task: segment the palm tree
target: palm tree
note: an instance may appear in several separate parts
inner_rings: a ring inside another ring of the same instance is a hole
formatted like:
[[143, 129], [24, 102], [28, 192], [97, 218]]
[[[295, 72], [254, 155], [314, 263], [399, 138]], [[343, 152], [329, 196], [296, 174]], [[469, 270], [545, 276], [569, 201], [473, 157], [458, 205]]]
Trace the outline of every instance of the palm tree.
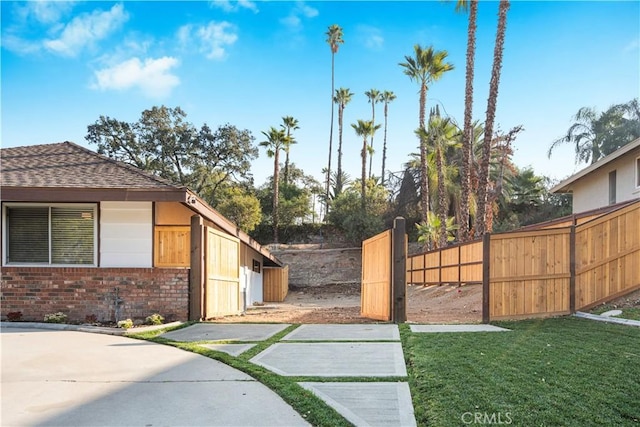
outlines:
[[326, 209], [328, 213], [329, 199], [329, 184], [331, 173], [332, 145], [334, 114], [334, 102], [333, 98], [334, 94], [334, 85], [335, 55], [338, 51], [339, 45], [344, 43], [343, 36], [343, 29], [339, 26], [335, 24], [328, 27], [328, 31], [326, 32], [327, 38], [326, 40], [330, 47], [332, 55], [331, 68], [331, 121], [329, 141], [329, 151], [326, 180]]
[[387, 141], [387, 134], [388, 112], [388, 107], [389, 103], [396, 99], [396, 95], [391, 91], [384, 91], [381, 95], [381, 100], [384, 104], [384, 136], [383, 151], [382, 160], [381, 181], [381, 185], [385, 185], [385, 169], [386, 163]]
[[299, 124], [298, 120], [291, 116], [286, 116], [282, 118], [283, 122], [281, 126], [286, 132], [286, 138], [283, 147], [286, 154], [284, 174], [284, 180], [285, 184], [289, 184], [289, 176], [290, 154], [290, 146], [297, 143], [295, 139], [291, 134], [293, 130], [299, 129]]
[[338, 160], [337, 171], [335, 179], [334, 197], [337, 197], [342, 191], [344, 184], [344, 175], [342, 169], [342, 159], [343, 127], [343, 116], [346, 105], [351, 101], [353, 94], [349, 89], [341, 87], [335, 91], [334, 101], [338, 106], [339, 141], [338, 146]]
[[[566, 135], [553, 142], [548, 151], [549, 158], [554, 150], [558, 145], [568, 143], [575, 144], [575, 163], [586, 162], [594, 163], [601, 158], [640, 136], [640, 111], [637, 98], [628, 103], [613, 105], [600, 114], [595, 109], [588, 107], [581, 107], [574, 117], [575, 122], [568, 130]], [[625, 117], [627, 114], [630, 118]]]
[[[415, 57], [405, 56], [406, 62], [398, 64], [404, 68], [404, 72], [412, 80], [417, 81], [420, 85], [419, 110], [419, 129], [425, 130], [425, 113], [428, 85], [440, 79], [444, 73], [453, 69], [453, 65], [444, 61], [448, 55], [447, 51], [434, 51], [432, 46], [424, 49], [419, 45], [414, 45]], [[421, 216], [423, 221], [427, 221], [427, 214], [430, 209], [429, 202], [428, 174], [427, 165], [427, 140], [421, 137], [420, 142], [420, 157], [421, 171], [420, 182], [421, 204]]]
[[[375, 104], [381, 101], [381, 92], [376, 89], [372, 89], [368, 91], [365, 91], [365, 95], [367, 96], [368, 100], [372, 107], [372, 117], [371, 121], [375, 126]], [[370, 179], [372, 175], [373, 145], [374, 137], [372, 134], [370, 138], [371, 155], [369, 159], [369, 173], [368, 175]]]
[[489, 209], [488, 202], [489, 172], [489, 163], [491, 155], [491, 142], [493, 138], [493, 130], [498, 93], [498, 89], [502, 63], [506, 25], [507, 13], [510, 6], [509, 0], [500, 0], [498, 18], [498, 24], [494, 49], [494, 54], [487, 107], [486, 114], [482, 161], [479, 176], [478, 201], [475, 222], [475, 233], [477, 237], [485, 234], [487, 209]]
[[446, 164], [445, 154], [450, 145], [455, 144], [455, 139], [458, 132], [457, 127], [453, 124], [449, 118], [442, 118], [437, 111], [436, 113], [431, 115], [429, 122], [429, 130], [424, 134], [422, 129], [418, 129], [419, 137], [430, 140], [433, 151], [437, 174], [438, 202], [438, 210], [437, 214], [441, 227], [440, 232], [439, 247], [445, 246], [447, 242], [447, 231], [446, 227], [448, 212], [448, 200], [446, 188], [445, 166]]
[[356, 124], [351, 124], [357, 136], [363, 137], [363, 144], [361, 152], [362, 163], [361, 176], [361, 200], [363, 213], [366, 208], [365, 196], [366, 198], [366, 164], [368, 149], [367, 139], [373, 135], [376, 130], [380, 128], [380, 125], [374, 125], [372, 121], [358, 120]]
[[274, 158], [273, 191], [273, 209], [272, 213], [273, 219], [273, 229], [274, 243], [278, 243], [279, 209], [279, 153], [285, 144], [287, 137], [284, 129], [276, 129], [275, 127], [271, 127], [268, 132], [262, 131], [262, 134], [268, 139], [259, 143], [259, 145], [267, 148], [267, 155]]
[[469, 222], [470, 208], [469, 204], [470, 192], [470, 174], [473, 133], [472, 114], [473, 96], [474, 60], [475, 54], [476, 32], [477, 0], [458, 0], [456, 6], [456, 11], [469, 11], [467, 42], [466, 61], [465, 94], [465, 103], [462, 145], [461, 184], [459, 237], [463, 242], [469, 239]]

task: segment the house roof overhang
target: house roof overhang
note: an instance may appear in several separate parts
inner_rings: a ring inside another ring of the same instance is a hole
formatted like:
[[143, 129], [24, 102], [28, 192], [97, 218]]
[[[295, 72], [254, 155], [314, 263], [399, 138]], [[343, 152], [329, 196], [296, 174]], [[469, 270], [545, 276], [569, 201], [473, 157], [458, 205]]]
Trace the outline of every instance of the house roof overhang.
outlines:
[[638, 138], [596, 162], [569, 177], [550, 189], [550, 193], [569, 193], [573, 191], [572, 186], [575, 182], [598, 169], [621, 157], [626, 154], [639, 147], [640, 147], [640, 138]]
[[68, 203], [79, 202], [124, 201], [167, 201], [186, 202], [188, 197], [186, 189], [151, 189], [129, 188], [73, 188], [51, 187], [22, 187], [0, 186], [0, 194], [3, 202], [64, 202]]

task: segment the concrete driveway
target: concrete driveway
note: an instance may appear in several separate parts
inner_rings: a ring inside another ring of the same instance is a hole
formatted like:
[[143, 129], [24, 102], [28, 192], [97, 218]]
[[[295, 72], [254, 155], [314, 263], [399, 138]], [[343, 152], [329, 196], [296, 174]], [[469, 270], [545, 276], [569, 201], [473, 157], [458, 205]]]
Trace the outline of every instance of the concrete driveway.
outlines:
[[1, 355], [1, 412], [0, 425], [5, 426], [220, 426], [289, 426], [308, 425], [304, 419], [271, 390], [243, 373], [214, 360], [166, 346], [122, 337], [79, 332], [13, 328], [2, 328], [0, 333]]

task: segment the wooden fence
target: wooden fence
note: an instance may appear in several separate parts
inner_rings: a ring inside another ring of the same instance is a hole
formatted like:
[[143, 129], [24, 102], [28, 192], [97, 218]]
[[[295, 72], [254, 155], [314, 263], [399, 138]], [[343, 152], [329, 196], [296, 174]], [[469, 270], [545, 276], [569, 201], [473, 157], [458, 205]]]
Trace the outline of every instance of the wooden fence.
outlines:
[[465, 284], [482, 283], [483, 242], [480, 240], [454, 245], [441, 249], [409, 256], [407, 260], [407, 282], [414, 284]]
[[263, 300], [266, 302], [281, 302], [285, 300], [288, 292], [288, 265], [283, 268], [277, 267], [263, 267]]
[[572, 219], [570, 227], [558, 227], [558, 223], [537, 228], [529, 227], [518, 231], [485, 235], [482, 241], [476, 241], [411, 256], [407, 261], [407, 281], [416, 284], [450, 284], [483, 283], [483, 321], [562, 315], [589, 308], [640, 288], [640, 200], [607, 212], [591, 214]]

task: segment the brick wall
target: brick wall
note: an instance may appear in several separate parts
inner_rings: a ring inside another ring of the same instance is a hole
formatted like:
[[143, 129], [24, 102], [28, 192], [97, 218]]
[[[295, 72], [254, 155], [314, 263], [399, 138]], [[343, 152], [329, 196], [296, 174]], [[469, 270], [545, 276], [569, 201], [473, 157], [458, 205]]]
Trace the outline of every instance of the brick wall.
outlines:
[[361, 269], [362, 261], [361, 248], [344, 248], [342, 249], [288, 249], [282, 250], [272, 249], [271, 252], [285, 264], [289, 266], [289, 284], [293, 287], [300, 287], [319, 286], [340, 283], [361, 283]]
[[121, 302], [119, 309], [119, 319], [143, 320], [152, 313], [159, 313], [165, 317], [165, 321], [188, 320], [189, 294], [189, 269], [129, 268], [61, 268], [3, 267], [1, 277], [1, 315], [3, 320], [9, 312], [22, 311], [22, 320], [31, 321], [42, 321], [45, 314], [60, 312], [66, 313], [70, 322], [84, 322], [86, 316], [95, 315], [98, 321], [106, 322], [115, 321], [115, 307], [116, 289]]

